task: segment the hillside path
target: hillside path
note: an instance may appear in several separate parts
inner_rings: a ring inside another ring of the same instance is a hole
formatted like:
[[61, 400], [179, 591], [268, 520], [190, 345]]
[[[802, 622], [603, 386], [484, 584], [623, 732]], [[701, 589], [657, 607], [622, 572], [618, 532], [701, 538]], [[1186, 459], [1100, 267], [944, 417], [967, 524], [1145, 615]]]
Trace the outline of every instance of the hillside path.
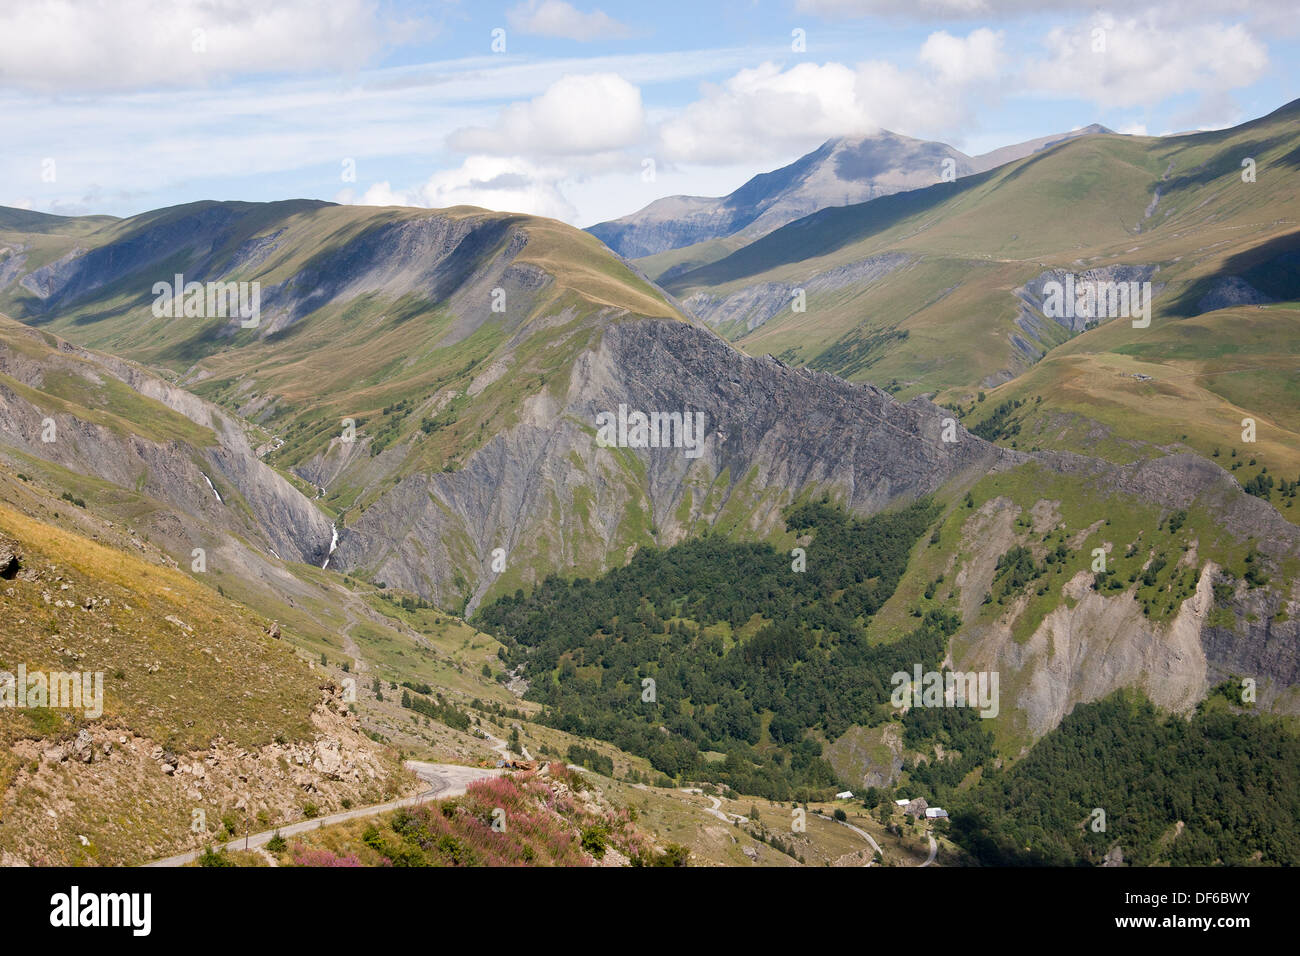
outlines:
[[[883, 861], [883, 852], [881, 848], [870, 834], [864, 830], [846, 821], [838, 821], [829, 816], [820, 813], [816, 815], [824, 819], [834, 822], [846, 827], [866, 840], [881, 857]], [[865, 866], [869, 867], [873, 864], [874, 860], [868, 860]]]
[[[468, 785], [478, 780], [498, 776], [504, 771], [453, 764], [439, 764], [410, 760], [403, 764], [430, 787], [426, 790], [413, 796], [286, 825], [244, 837], [240, 837], [216, 846], [216, 850], [229, 849], [234, 850], [263, 847], [278, 831], [283, 838], [327, 825], [376, 815], [406, 806], [411, 806], [430, 800], [463, 795]], [[150, 867], [179, 867], [196, 860], [202, 851], [195, 850], [145, 864]]]
[[937, 843], [932, 835], [927, 834], [929, 841], [929, 853], [928, 857], [924, 863], [919, 865], [923, 867], [930, 866], [933, 862], [937, 853]]

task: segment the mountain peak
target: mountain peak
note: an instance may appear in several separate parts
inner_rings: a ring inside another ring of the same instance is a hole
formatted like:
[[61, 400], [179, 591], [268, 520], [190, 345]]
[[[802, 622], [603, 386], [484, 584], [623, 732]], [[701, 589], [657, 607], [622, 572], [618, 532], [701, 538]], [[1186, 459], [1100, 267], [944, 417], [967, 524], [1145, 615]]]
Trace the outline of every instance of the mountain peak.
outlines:
[[663, 198], [626, 217], [590, 226], [588, 231], [625, 257], [641, 257], [717, 239], [753, 241], [786, 224], [825, 208], [849, 205], [935, 184], [949, 172], [958, 177], [982, 172], [1078, 136], [1111, 131], [1097, 125], [1011, 145], [974, 158], [945, 143], [921, 140], [883, 128], [871, 133], [831, 138], [789, 165], [755, 176], [729, 195], [719, 198], [676, 196]]

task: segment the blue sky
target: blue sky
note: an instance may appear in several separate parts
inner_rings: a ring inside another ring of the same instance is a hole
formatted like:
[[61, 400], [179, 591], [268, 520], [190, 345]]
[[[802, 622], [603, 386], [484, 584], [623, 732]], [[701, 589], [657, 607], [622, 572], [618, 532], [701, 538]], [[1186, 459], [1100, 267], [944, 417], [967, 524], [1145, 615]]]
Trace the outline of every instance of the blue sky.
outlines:
[[0, 204], [52, 212], [128, 214], [200, 199], [266, 200], [305, 197], [344, 202], [441, 206], [464, 203], [549, 215], [583, 226], [628, 213], [665, 194], [725, 194], [753, 175], [788, 163], [832, 136], [866, 135], [881, 128], [949, 143], [971, 154], [1098, 121], [1121, 132], [1151, 135], [1231, 125], [1268, 112], [1296, 97], [1300, 40], [1291, 0], [1217, 0], [1116, 4], [1011, 0], [659, 0], [508, 0], [504, 3], [281, 0], [6, 0], [0, 17]]

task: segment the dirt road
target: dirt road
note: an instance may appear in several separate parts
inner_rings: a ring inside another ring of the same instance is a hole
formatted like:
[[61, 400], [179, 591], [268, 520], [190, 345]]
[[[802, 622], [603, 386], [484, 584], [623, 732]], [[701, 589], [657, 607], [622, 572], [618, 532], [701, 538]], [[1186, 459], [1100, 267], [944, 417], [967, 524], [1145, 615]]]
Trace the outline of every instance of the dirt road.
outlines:
[[[430, 800], [462, 795], [468, 785], [474, 781], [500, 775], [502, 770], [471, 767], [453, 764], [438, 764], [419, 761], [406, 761], [405, 766], [416, 774], [429, 787], [417, 795], [287, 825], [236, 839], [217, 845], [215, 849], [249, 849], [264, 846], [277, 831], [284, 838], [322, 826], [379, 814]], [[169, 867], [182, 866], [196, 859], [202, 851], [195, 850], [145, 864], [151, 867]]]

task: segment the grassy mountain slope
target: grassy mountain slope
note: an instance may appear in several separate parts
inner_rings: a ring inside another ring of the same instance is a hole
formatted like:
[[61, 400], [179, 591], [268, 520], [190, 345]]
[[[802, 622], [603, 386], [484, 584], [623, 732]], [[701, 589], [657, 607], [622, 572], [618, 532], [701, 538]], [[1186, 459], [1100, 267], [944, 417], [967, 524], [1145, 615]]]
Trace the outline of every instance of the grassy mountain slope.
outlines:
[[[243, 444], [240, 426], [211, 407], [120, 360], [79, 348], [49, 333], [2, 319], [0, 331], [0, 495], [29, 518], [99, 541], [164, 567], [181, 569], [216, 592], [277, 622], [285, 640], [314, 660], [328, 661], [334, 681], [347, 679], [346, 667], [361, 678], [434, 684], [462, 704], [475, 699], [498, 704], [514, 699], [502, 685], [478, 671], [497, 651], [492, 640], [426, 606], [403, 607], [413, 595], [396, 595], [302, 561], [284, 545], [301, 535], [312, 554], [328, 548], [329, 521], [282, 475], [259, 463]], [[361, 715], [366, 729], [430, 756], [461, 756], [487, 750], [438, 726], [412, 732], [408, 715], [360, 688]], [[294, 530], [293, 514], [314, 516], [320, 527]], [[47, 417], [56, 427], [51, 443], [39, 440]], [[280, 497], [258, 497], [279, 482]]]
[[[589, 227], [589, 231], [624, 256], [653, 258], [677, 250], [693, 249], [678, 261], [717, 258], [709, 250], [719, 244], [753, 240], [791, 221], [824, 208], [856, 203], [942, 181], [946, 175], [967, 176], [1033, 153], [1057, 142], [1107, 130], [1097, 125], [1006, 147], [974, 158], [944, 143], [924, 141], [884, 130], [864, 136], [832, 139], [785, 167], [756, 176], [723, 198], [675, 196], [659, 199], [636, 213]], [[646, 267], [656, 277], [667, 276], [652, 263]]]
[[[1104, 464], [1063, 456], [1023, 464], [977, 482], [968, 498], [947, 498], [942, 515], [920, 507], [850, 523], [825, 503], [787, 512], [787, 522], [809, 554], [805, 580], [779, 551], [714, 538], [641, 554], [628, 566], [594, 581], [549, 582], [526, 597], [503, 598], [479, 612], [531, 678], [530, 696], [548, 702], [539, 720], [611, 741], [648, 758], [656, 771], [771, 799], [827, 799], [839, 789], [867, 790], [869, 804], [922, 794], [933, 804], [978, 810], [983, 799], [996, 809], [996, 822], [967, 824], [959, 840], [979, 857], [993, 863], [998, 853], [971, 837], [970, 829], [1016, 830], [1013, 799], [997, 792], [1003, 781], [1031, 779], [1035, 818], [1059, 859], [1100, 860], [1119, 840], [1124, 857], [1146, 862], [1209, 863], [1252, 856], [1274, 864], [1295, 861], [1294, 839], [1260, 842], [1268, 801], [1252, 798], [1229, 854], [1222, 839], [1206, 840], [1206, 821], [1163, 803], [1139, 811], [1115, 797], [1115, 787], [1039, 773], [1044, 760], [1060, 760], [1060, 740], [1077, 732], [1078, 705], [1133, 689], [1155, 702], [1172, 733], [1199, 707], [1244, 713], [1230, 731], [1252, 749], [1253, 773], [1289, 806], [1297, 797], [1285, 754], [1294, 748], [1294, 715], [1300, 712], [1300, 602], [1293, 583], [1300, 568], [1300, 535], [1209, 463], [1141, 462], [1116, 474]], [[999, 712], [988, 721], [960, 708], [914, 708], [901, 715], [889, 706], [891, 672], [934, 669], [945, 654], [955, 670], [1000, 674]], [[1170, 738], [1143, 767], [1163, 793], [1251, 788], [1211, 766], [1189, 776], [1181, 744]], [[1072, 809], [1083, 791], [1101, 791], [1118, 822], [1110, 838], [1071, 841]], [[1180, 819], [1193, 827], [1183, 845], [1159, 838]], [[1259, 692], [1245, 707], [1239, 694], [1248, 676]], [[1105, 571], [1097, 571], [1098, 548], [1107, 558]], [[1138, 759], [1122, 746], [1115, 759]], [[724, 591], [713, 578], [739, 582]]]
[[[1071, 334], [1039, 313], [1022, 323], [1016, 291], [1051, 268], [1080, 272], [1123, 265], [1159, 267], [1153, 326], [1207, 310], [1206, 298], [1226, 276], [1250, 273], [1256, 288], [1275, 299], [1292, 299], [1297, 291], [1285, 257], [1295, 249], [1293, 212], [1300, 202], [1294, 172], [1300, 141], [1300, 105], [1292, 104], [1259, 120], [1229, 130], [1160, 139], [1102, 135], [1073, 140], [986, 173], [853, 206], [828, 209], [790, 224], [717, 261], [668, 280], [669, 289], [705, 319], [729, 296], [763, 287], [809, 287], [806, 313], [793, 312], [788, 295], [765, 300], [748, 314], [749, 322], [721, 327], [740, 347], [755, 354], [768, 353], [894, 387], [903, 395], [993, 385], [1019, 374]], [[910, 271], [862, 283], [827, 283], [814, 295], [815, 278], [887, 252], [906, 255]], [[1256, 162], [1256, 182], [1242, 183], [1242, 159]]]
[[[328, 806], [345, 799], [362, 802], [407, 786], [392, 758], [366, 740], [339, 708], [336, 687], [268, 633], [270, 623], [177, 571], [158, 566], [0, 505], [0, 540], [17, 561], [6, 569], [0, 592], [6, 624], [0, 636], [0, 669], [16, 674], [21, 664], [29, 673], [84, 672], [101, 675], [102, 709], [57, 707], [52, 699], [0, 710], [0, 728], [5, 744], [0, 762], [0, 845], [6, 862], [82, 864], [140, 862], [196, 839], [194, 811], [199, 810], [213, 833], [236, 807], [272, 822], [300, 817], [304, 799]], [[330, 750], [341, 759], [327, 772], [311, 769], [311, 757]], [[301, 766], [288, 773], [286, 759]]]
[[[421, 422], [436, 418], [438, 435], [399, 469], [439, 468], [512, 420], [520, 401], [566, 367], [585, 340], [583, 326], [628, 315], [676, 319], [678, 313], [660, 294], [588, 235], [551, 221], [461, 207], [437, 212], [287, 202], [266, 204], [200, 203], [149, 213], [98, 228], [51, 266], [14, 268], [0, 297], [23, 320], [171, 373], [193, 390], [267, 427], [262, 440], [276, 444], [270, 460], [285, 469], [300, 464], [341, 434], [343, 418], [371, 423], [372, 448], [423, 439]], [[179, 273], [188, 281], [259, 281], [264, 315], [258, 329], [242, 329], [235, 320], [157, 318], [151, 312], [153, 284]], [[477, 401], [458, 416], [447, 405], [471, 390]], [[350, 505], [360, 488], [329, 502], [334, 508]]]
[[[1271, 305], [1227, 308], [1167, 323], [1144, 332], [1113, 323], [1063, 345], [1021, 376], [987, 393], [986, 399], [961, 406], [963, 424], [1022, 449], [1086, 449], [1116, 461], [1128, 461], [1179, 446], [1189, 448], [1231, 470], [1243, 486], [1271, 473], [1280, 482], [1300, 479], [1300, 434], [1295, 425], [1300, 398], [1296, 372], [1300, 358], [1300, 309], [1286, 302]], [[1259, 491], [1291, 520], [1300, 520], [1281, 484]], [[1255, 441], [1243, 442], [1244, 420], [1255, 421]]]

